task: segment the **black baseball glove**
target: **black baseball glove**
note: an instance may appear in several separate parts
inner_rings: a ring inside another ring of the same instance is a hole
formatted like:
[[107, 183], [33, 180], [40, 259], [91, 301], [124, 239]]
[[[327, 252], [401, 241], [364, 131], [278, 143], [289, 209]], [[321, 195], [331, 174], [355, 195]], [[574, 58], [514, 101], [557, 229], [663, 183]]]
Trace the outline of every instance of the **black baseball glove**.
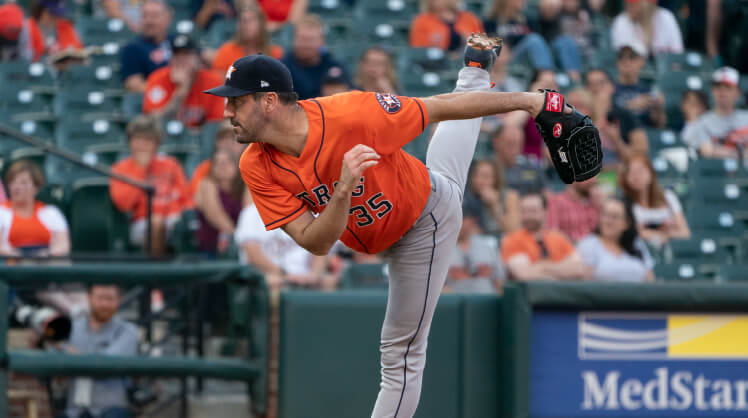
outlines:
[[589, 117], [579, 112], [570, 105], [572, 112], [568, 114], [564, 112], [566, 105], [563, 95], [554, 90], [544, 89], [540, 91], [546, 94], [542, 111], [535, 117], [535, 125], [550, 152], [551, 158], [560, 177], [567, 184], [583, 181], [593, 177], [600, 172], [602, 165], [602, 151], [599, 133]]

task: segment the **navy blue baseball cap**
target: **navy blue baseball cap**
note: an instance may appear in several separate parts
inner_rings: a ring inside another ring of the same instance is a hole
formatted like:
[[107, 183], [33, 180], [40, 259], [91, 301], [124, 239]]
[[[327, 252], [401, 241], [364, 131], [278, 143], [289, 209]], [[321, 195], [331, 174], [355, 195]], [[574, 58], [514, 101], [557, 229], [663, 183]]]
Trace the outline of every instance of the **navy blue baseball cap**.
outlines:
[[226, 73], [225, 84], [205, 91], [205, 93], [223, 97], [237, 97], [256, 92], [293, 92], [293, 84], [290, 72], [286, 66], [278, 60], [262, 54], [256, 54], [243, 57], [235, 61]]

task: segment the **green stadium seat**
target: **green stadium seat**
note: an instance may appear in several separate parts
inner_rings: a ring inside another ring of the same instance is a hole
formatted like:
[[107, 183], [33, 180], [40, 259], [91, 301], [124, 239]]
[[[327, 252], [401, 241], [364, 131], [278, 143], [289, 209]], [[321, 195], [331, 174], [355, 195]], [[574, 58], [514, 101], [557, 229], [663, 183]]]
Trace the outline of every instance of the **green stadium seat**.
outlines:
[[128, 223], [126, 217], [118, 211], [111, 203], [109, 192], [109, 179], [105, 177], [90, 177], [73, 182], [70, 203], [69, 219], [72, 245], [74, 251], [97, 252], [124, 252], [128, 247]]
[[656, 55], [656, 67], [658, 73], [666, 77], [673, 73], [683, 72], [692, 74], [697, 73], [706, 75], [710, 74], [713, 69], [712, 63], [710, 59], [697, 52], [688, 52], [684, 53], [661, 53]]
[[83, 159], [91, 163], [98, 163], [108, 165], [112, 165], [128, 152], [128, 148], [127, 145], [121, 142], [114, 142], [112, 143], [97, 143], [84, 146], [84, 150]]
[[307, 6], [308, 13], [313, 13], [318, 15], [326, 22], [331, 19], [339, 19], [348, 17], [350, 15], [351, 11], [347, 3], [343, 0], [309, 0]]
[[53, 142], [55, 129], [57, 124], [57, 119], [53, 114], [46, 112], [33, 112], [29, 113], [21, 113], [10, 115], [1, 115], [0, 119], [6, 123], [11, 127], [26, 135], [33, 136], [46, 141]]
[[742, 208], [744, 211], [748, 206], [748, 194], [741, 189], [739, 184], [729, 179], [709, 178], [700, 177], [691, 179], [690, 186], [691, 187], [690, 194], [692, 200], [700, 200], [707, 204], [726, 206], [732, 206], [738, 209]]
[[29, 63], [22, 61], [13, 61], [9, 62], [0, 63], [0, 78], [3, 82], [3, 86], [26, 87], [37, 93], [54, 94], [55, 90], [55, 78], [48, 68], [42, 63]]
[[80, 34], [84, 45], [102, 45], [108, 43], [115, 43], [123, 45], [136, 36], [129, 29], [121, 19], [105, 19], [89, 17], [86, 17], [76, 20], [76, 27]]
[[36, 164], [43, 170], [45, 169], [47, 158], [47, 154], [40, 149], [32, 147], [23, 147], [11, 151], [8, 156], [3, 167], [3, 174], [9, 165], [16, 161], [23, 160], [29, 160]]
[[364, 1], [356, 1], [354, 13], [357, 18], [370, 19], [377, 21], [405, 21], [409, 22], [418, 12], [418, 2], [411, 0], [368, 0]]
[[748, 180], [748, 176], [745, 170], [740, 167], [740, 163], [734, 159], [716, 159], [700, 158], [689, 162], [689, 173], [693, 179], [704, 178], [708, 178], [729, 180], [745, 184]]
[[74, 87], [78, 90], [86, 90], [93, 91], [97, 90], [106, 92], [108, 90], [122, 90], [122, 81], [118, 70], [118, 66], [103, 64], [98, 65], [80, 65], [72, 67], [63, 73], [60, 80], [61, 84], [66, 87]]
[[717, 278], [719, 281], [728, 282], [744, 282], [748, 281], [748, 264], [734, 264], [732, 265], [725, 265], [721, 266]]
[[57, 143], [60, 147], [77, 152], [83, 152], [87, 146], [96, 144], [117, 142], [124, 143], [124, 133], [120, 125], [105, 119], [101, 119], [90, 121], [85, 121], [74, 115], [72, 115], [61, 123], [57, 133]]
[[652, 160], [652, 165], [657, 175], [658, 182], [664, 186], [669, 187], [679, 183], [684, 179], [684, 175], [677, 170], [667, 159], [659, 157], [654, 157]]
[[736, 208], [727, 206], [703, 205], [694, 205], [688, 212], [687, 218], [692, 232], [696, 235], [713, 237], [717, 242], [720, 247], [724, 247], [730, 250], [735, 260], [740, 259], [743, 254], [743, 239], [746, 229], [744, 224], [734, 214]]
[[388, 274], [386, 270], [386, 264], [375, 263], [371, 264], [352, 264], [347, 267], [343, 273], [341, 278], [340, 285], [341, 289], [382, 289], [388, 287]]
[[648, 139], [650, 154], [654, 155], [658, 152], [664, 149], [674, 147], [685, 147], [685, 144], [680, 139], [678, 134], [672, 130], [666, 129], [646, 128], [646, 132]]
[[199, 246], [196, 233], [199, 227], [199, 220], [196, 210], [185, 210], [181, 215], [179, 219], [174, 225], [171, 236], [169, 238], [169, 245], [176, 253], [181, 255], [188, 254], [193, 254], [198, 252]]
[[669, 263], [659, 263], [654, 266], [654, 274], [657, 280], [670, 282], [689, 281], [713, 280], [712, 277], [702, 272], [699, 265], [691, 260], [686, 260], [682, 261], [677, 261]]
[[199, 144], [200, 139], [199, 138], [200, 134], [199, 131], [186, 127], [183, 123], [177, 120], [165, 120], [163, 123], [163, 132], [162, 145], [171, 143], [180, 144]]
[[56, 206], [64, 213], [68, 213], [68, 187], [64, 184], [55, 184], [47, 183], [42, 186], [37, 194], [36, 199], [44, 203]]
[[425, 97], [448, 92], [452, 90], [449, 84], [439, 73], [433, 72], [411, 72], [402, 74], [400, 82], [403, 89], [406, 95], [417, 97]]
[[398, 58], [398, 67], [402, 75], [410, 71], [419, 71], [423, 72], [427, 71], [438, 72], [451, 69], [452, 65], [446, 54], [440, 48], [405, 48]]
[[19, 113], [38, 112], [51, 112], [52, 108], [53, 96], [49, 94], [42, 94], [34, 92], [34, 90], [28, 86], [17, 87], [9, 83], [4, 83], [4, 93], [0, 98], [0, 109], [6, 116]]
[[673, 263], [676, 260], [697, 260], [702, 267], [702, 271], [711, 271], [715, 272], [720, 265], [733, 261], [733, 257], [729, 253], [726, 248], [720, 246], [717, 238], [709, 235], [698, 235], [694, 234], [691, 239], [681, 240], [670, 240], [667, 245], [665, 252], [667, 256], [666, 259]]
[[66, 115], [88, 113], [114, 113], [121, 107], [114, 98], [108, 95], [103, 89], [90, 88], [84, 88], [79, 86], [78, 88], [68, 88], [59, 92], [54, 101], [54, 113], [60, 117]]
[[385, 20], [379, 20], [370, 16], [369, 17], [356, 19], [353, 23], [355, 30], [355, 34], [359, 41], [372, 45], [388, 46], [394, 48], [404, 49], [408, 46], [409, 21]]

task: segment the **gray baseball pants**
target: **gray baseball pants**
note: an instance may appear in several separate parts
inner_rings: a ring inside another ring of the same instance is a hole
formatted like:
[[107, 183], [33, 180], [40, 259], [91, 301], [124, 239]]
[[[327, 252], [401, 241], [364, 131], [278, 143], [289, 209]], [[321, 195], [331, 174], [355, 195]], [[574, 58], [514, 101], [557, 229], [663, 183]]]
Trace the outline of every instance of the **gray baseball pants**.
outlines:
[[[462, 221], [462, 198], [470, 165], [474, 154], [482, 118], [440, 122], [429, 144], [426, 163], [431, 175], [431, 193], [423, 212], [408, 232], [383, 254], [389, 265], [389, 283], [388, 304], [381, 334], [381, 381], [379, 394], [372, 414], [373, 418], [409, 418], [414, 415], [419, 401], [423, 373], [426, 360], [427, 341], [434, 311], [444, 284]], [[466, 67], [460, 71], [455, 91], [488, 90], [490, 86], [489, 73], [482, 69]]]

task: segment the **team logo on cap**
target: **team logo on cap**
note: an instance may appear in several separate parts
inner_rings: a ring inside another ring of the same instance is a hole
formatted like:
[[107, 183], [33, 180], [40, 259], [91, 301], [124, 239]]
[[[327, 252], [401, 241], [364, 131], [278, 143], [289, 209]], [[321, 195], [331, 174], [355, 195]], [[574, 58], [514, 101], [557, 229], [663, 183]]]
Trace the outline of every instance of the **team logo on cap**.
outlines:
[[236, 70], [234, 66], [230, 66], [228, 70], [227, 71], [225, 78], [230, 81], [232, 73]]
[[376, 93], [375, 96], [379, 103], [382, 107], [387, 113], [394, 114], [398, 112], [401, 108], [401, 101], [395, 96], [391, 94], [387, 93]]

